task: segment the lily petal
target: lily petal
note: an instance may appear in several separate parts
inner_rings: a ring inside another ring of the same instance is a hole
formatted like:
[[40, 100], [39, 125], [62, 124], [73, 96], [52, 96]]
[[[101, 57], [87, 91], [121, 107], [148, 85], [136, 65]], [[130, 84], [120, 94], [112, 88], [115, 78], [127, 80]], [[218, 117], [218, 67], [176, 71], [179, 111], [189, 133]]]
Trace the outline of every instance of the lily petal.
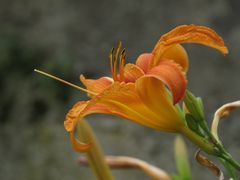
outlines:
[[158, 121], [159, 124], [164, 124], [165, 127], [169, 127], [167, 128], [170, 129], [177, 131], [177, 127], [178, 129], [184, 125], [183, 121], [184, 122], [181, 118], [179, 113], [174, 106], [172, 102], [172, 99], [169, 93], [166, 88], [164, 83], [155, 77], [151, 76], [144, 76], [142, 77], [136, 81], [136, 88], [141, 99], [146, 106], [150, 107], [153, 112], [157, 112], [157, 114], [163, 118], [165, 118]]
[[164, 124], [158, 122], [158, 120], [162, 118], [161, 115], [155, 113], [141, 101], [135, 88], [135, 84], [133, 83], [120, 83], [116, 82], [109, 88], [103, 93], [97, 97], [96, 96], [96, 101], [101, 104], [110, 109], [111, 113], [132, 121], [139, 124], [152, 128], [157, 129], [161, 129], [167, 131], [172, 131], [172, 129], [169, 129], [165, 128]]
[[150, 69], [151, 61], [153, 58], [153, 54], [151, 53], [144, 53], [142, 54], [138, 57], [136, 61], [136, 65], [142, 69], [145, 73]]
[[92, 101], [81, 101], [75, 104], [72, 108], [67, 114], [64, 122], [64, 126], [66, 130], [70, 133], [70, 139], [74, 149], [81, 152], [85, 152], [88, 151], [91, 146], [90, 144], [83, 143], [78, 141], [75, 137], [74, 134], [74, 130], [76, 126], [78, 121], [82, 119], [85, 116], [94, 113], [100, 113], [111, 114], [111, 111], [104, 106], [94, 103], [94, 100], [90, 100]]
[[[86, 86], [87, 90], [88, 90], [95, 93], [99, 94], [100, 93], [105, 89], [110, 86], [113, 82], [113, 79], [112, 79], [108, 77], [104, 77], [97, 79], [87, 79], [82, 75], [80, 75], [80, 81]], [[87, 95], [91, 96], [90, 94]]]
[[144, 75], [144, 71], [139, 67], [137, 65], [128, 63], [128, 64], [125, 65], [124, 70], [124, 81], [127, 82], [134, 82], [140, 77]]
[[[161, 107], [160, 111], [154, 112], [152, 108], [145, 105], [142, 100], [139, 96], [136, 90], [134, 83], [122, 83], [116, 82], [101, 93], [89, 101], [82, 101], [77, 103], [69, 112], [66, 117], [64, 124], [65, 128], [70, 134], [72, 144], [75, 149], [79, 151], [87, 151], [91, 145], [79, 142], [74, 136], [74, 130], [77, 122], [86, 116], [90, 114], [97, 113], [115, 115], [122, 118], [127, 119], [144, 126], [169, 132], [176, 132], [178, 127], [175, 123], [176, 119], [179, 119], [179, 115], [175, 112], [176, 110], [169, 109], [169, 107], [175, 109], [171, 101], [172, 100], [167, 100], [169, 106], [165, 106], [165, 101], [159, 103], [156, 107]], [[160, 94], [163, 96], [162, 99], [166, 99], [168, 92], [161, 94], [162, 90], [164, 93], [165, 86], [161, 89], [158, 89]], [[155, 94], [151, 94], [151, 99], [155, 97], [156, 91]], [[172, 121], [173, 118], [175, 121]]]
[[[151, 76], [152, 77], [161, 81], [166, 85], [167, 85], [170, 90], [171, 90], [173, 97], [173, 103], [175, 104], [179, 102], [183, 97], [185, 93], [187, 82], [185, 75], [182, 71], [180, 66], [173, 61], [164, 59], [160, 62], [158, 66], [154, 67], [147, 73], [146, 77], [148, 77], [152, 80]], [[154, 84], [152, 84], [152, 93], [157, 92], [157, 87], [158, 86], [154, 87]], [[160, 101], [155, 98], [153, 100], [160, 102]], [[144, 87], [147, 88], [148, 88], [148, 86]], [[153, 80], [154, 82], [156, 81], [154, 80]], [[150, 82], [149, 82], [150, 84], [152, 83]]]
[[90, 144], [87, 144], [80, 142], [75, 138], [74, 133], [74, 129], [77, 123], [78, 117], [80, 113], [84, 110], [88, 103], [88, 101], [81, 101], [77, 103], [72, 107], [72, 108], [67, 114], [64, 122], [64, 126], [66, 130], [70, 133], [70, 139], [74, 149], [77, 151], [83, 152], [87, 151], [90, 147]]
[[91, 144], [89, 142], [88, 144], [80, 142], [76, 139], [74, 135], [74, 131], [71, 131], [70, 134], [70, 139], [73, 147], [76, 151], [81, 152], [86, 152], [91, 148]]
[[163, 58], [158, 61], [161, 62], [161, 60], [167, 59], [171, 59], [172, 60], [181, 66], [184, 72], [187, 72], [189, 66], [189, 62], [187, 53], [185, 49], [179, 44], [174, 44], [176, 45], [173, 45], [166, 49], [163, 53], [161, 58]]
[[[148, 75], [141, 76], [135, 83], [114, 83], [111, 87], [107, 89], [100, 95], [96, 98], [98, 102], [107, 106], [115, 113], [117, 112], [120, 116], [140, 124], [148, 127], [165, 131], [173, 132], [177, 131], [177, 127], [185, 126], [177, 110], [173, 104], [172, 99], [164, 86], [163, 82], [165, 82], [173, 92], [174, 99], [177, 103], [183, 96], [186, 88], [186, 82], [185, 77], [182, 71], [180, 66], [173, 62], [168, 60], [162, 62], [157, 69], [150, 70]], [[141, 80], [146, 79], [157, 78], [157, 82], [155, 81], [149, 86], [146, 84], [138, 86]], [[146, 103], [147, 99], [152, 99], [154, 103]], [[159, 70], [163, 72], [154, 72]], [[176, 80], [177, 86], [174, 85]], [[145, 99], [141, 98], [145, 95]], [[170, 74], [171, 77], [166, 77]], [[181, 85], [181, 88], [177, 87]], [[143, 96], [139, 95], [143, 93]]]
[[73, 131], [77, 123], [77, 118], [81, 112], [85, 109], [88, 103], [88, 101], [79, 101], [81, 102], [77, 102], [70, 110], [67, 114], [65, 119], [64, 124], [65, 129], [69, 132]]
[[172, 45], [182, 43], [196, 43], [208, 46], [214, 48], [218, 50], [224, 54], [228, 54], [228, 49], [225, 47], [223, 39], [213, 30], [207, 27], [202, 26], [190, 25], [183, 25], [175, 28], [162, 36], [156, 45], [153, 51], [154, 57], [154, 59], [152, 63], [152, 66], [157, 65], [162, 56], [166, 49], [167, 49]]

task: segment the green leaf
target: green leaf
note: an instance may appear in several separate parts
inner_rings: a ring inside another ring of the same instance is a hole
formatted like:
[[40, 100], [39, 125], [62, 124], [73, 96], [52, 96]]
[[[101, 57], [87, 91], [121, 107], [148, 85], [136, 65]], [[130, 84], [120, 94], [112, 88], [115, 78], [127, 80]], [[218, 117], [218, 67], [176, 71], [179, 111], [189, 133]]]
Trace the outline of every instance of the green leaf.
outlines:
[[175, 175], [175, 179], [187, 180], [191, 180], [191, 173], [189, 164], [188, 159], [188, 155], [186, 146], [183, 140], [180, 136], [177, 136], [175, 140], [175, 147], [174, 145], [175, 153], [175, 157], [176, 163], [178, 174], [176, 177]]

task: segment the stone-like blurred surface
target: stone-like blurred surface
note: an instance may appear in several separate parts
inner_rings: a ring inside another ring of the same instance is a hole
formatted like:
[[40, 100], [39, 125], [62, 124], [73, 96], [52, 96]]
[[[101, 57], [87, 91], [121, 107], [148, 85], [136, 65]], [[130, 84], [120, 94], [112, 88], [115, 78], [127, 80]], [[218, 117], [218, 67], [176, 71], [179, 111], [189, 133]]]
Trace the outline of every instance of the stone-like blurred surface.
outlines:
[[[78, 165], [76, 161], [78, 154], [72, 150], [67, 134], [62, 125], [66, 112], [76, 102], [87, 98], [83, 93], [54, 81], [33, 73], [35, 67], [57, 75], [74, 83], [80, 84], [78, 78], [81, 73], [85, 74], [88, 78], [94, 78], [109, 74], [108, 55], [110, 48], [117, 45], [118, 40], [122, 40], [127, 50], [127, 62], [134, 62], [140, 53], [151, 51], [160, 36], [174, 27], [181, 24], [197, 24], [209, 26], [217, 31], [224, 39], [231, 53], [225, 57], [215, 50], [198, 45], [185, 45], [190, 57], [189, 88], [197, 95], [202, 96], [206, 107], [206, 114], [210, 122], [215, 110], [224, 103], [240, 99], [240, 78], [240, 49], [240, 2], [236, 0], [190, 0], [174, 1], [154, 0], [150, 1], [144, 0], [91, 1], [61, 0], [56, 1], [42, 0], [5, 1], [0, 0], [0, 86], [1, 90], [0, 111], [0, 179], [5, 180], [17, 179], [22, 180], [52, 180], [95, 179], [89, 169]], [[97, 134], [107, 154], [116, 155], [127, 155], [137, 157], [150, 162], [171, 173], [176, 172], [173, 151], [173, 140], [176, 135], [159, 132], [122, 120], [108, 116], [91, 116], [89, 120]], [[229, 121], [222, 121], [220, 133], [224, 143], [231, 153], [239, 160], [240, 146], [239, 135], [240, 125], [238, 120], [240, 115], [239, 111], [230, 116]], [[213, 175], [194, 161], [194, 153], [197, 149], [192, 144], [188, 143], [194, 179], [214, 179]], [[115, 179], [148, 179], [143, 173], [136, 170], [114, 170]]]

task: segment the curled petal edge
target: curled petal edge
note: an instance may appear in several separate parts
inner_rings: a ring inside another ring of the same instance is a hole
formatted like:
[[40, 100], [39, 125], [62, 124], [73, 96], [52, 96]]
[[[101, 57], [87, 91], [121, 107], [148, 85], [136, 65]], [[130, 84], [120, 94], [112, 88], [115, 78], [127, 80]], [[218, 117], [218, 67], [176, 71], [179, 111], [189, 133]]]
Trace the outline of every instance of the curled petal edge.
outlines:
[[222, 171], [221, 170], [218, 166], [208, 159], [203, 155], [201, 154], [201, 150], [198, 150], [195, 155], [195, 157], [198, 163], [203, 166], [207, 168], [217, 177], [218, 177], [218, 180], [224, 180], [224, 176]]
[[240, 108], [240, 100], [238, 101], [237, 101], [225, 104], [218, 109], [215, 113], [212, 123], [211, 127], [211, 131], [214, 137], [219, 141], [220, 141], [218, 135], [218, 126], [219, 122], [222, 118], [227, 116], [230, 115], [231, 112], [237, 108]]
[[100, 105], [91, 106], [94, 104], [94, 100], [91, 101], [82, 101], [75, 104], [72, 108], [67, 114], [64, 122], [64, 126], [66, 130], [70, 133], [70, 139], [74, 149], [77, 151], [81, 152], [85, 152], [89, 150], [91, 147], [91, 142], [87, 143], [85, 143], [78, 141], [76, 137], [74, 135], [74, 131], [78, 121], [79, 121], [85, 116], [95, 113], [108, 113], [109, 115], [109, 110]]
[[151, 63], [152, 68], [153, 66], [157, 65], [163, 54], [167, 49], [173, 45], [177, 44], [186, 43], [195, 43], [200, 44], [214, 48], [218, 50], [224, 54], [224, 55], [228, 53], [228, 50], [224, 43], [223, 39], [213, 30], [210, 28], [203, 26], [199, 26], [191, 24], [189, 25], [182, 25], [175, 28], [162, 36], [156, 45], [153, 51], [154, 57], [152, 62]]
[[74, 133], [72, 130], [70, 133], [70, 139], [73, 147], [76, 151], [81, 152], [86, 152], [90, 150], [91, 146], [91, 142], [85, 143], [79, 142], [74, 135]]

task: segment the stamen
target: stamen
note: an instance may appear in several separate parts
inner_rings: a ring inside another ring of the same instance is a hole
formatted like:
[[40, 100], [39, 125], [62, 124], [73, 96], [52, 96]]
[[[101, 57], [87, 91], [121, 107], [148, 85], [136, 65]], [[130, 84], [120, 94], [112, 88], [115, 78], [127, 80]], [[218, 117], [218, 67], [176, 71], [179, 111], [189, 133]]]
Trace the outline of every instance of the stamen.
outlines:
[[122, 46], [122, 42], [120, 40], [118, 46], [115, 56], [114, 54], [114, 65], [113, 69], [114, 67], [114, 72], [113, 79], [116, 80], [117, 80], [117, 65], [119, 57], [119, 53]]
[[125, 48], [124, 48], [121, 53], [120, 57], [119, 68], [120, 77], [120, 81], [123, 81], [124, 79], [124, 67], [126, 56], [126, 52]]
[[[120, 41], [117, 49], [115, 54], [114, 52], [114, 48], [111, 49], [109, 56], [111, 71], [113, 80], [116, 81], [120, 81], [120, 82], [124, 81], [124, 66], [126, 58], [126, 53], [125, 49], [121, 50], [122, 46], [122, 42]], [[117, 65], [120, 68], [118, 69], [117, 70]], [[120, 53], [120, 57], [119, 55]]]
[[71, 83], [64, 80], [55, 76], [49, 74], [45, 72], [35, 69], [34, 70], [34, 71], [41, 74], [56, 80], [61, 82], [65, 84], [75, 88], [82, 91], [92, 95], [96, 96], [97, 94], [93, 92], [83, 88]]
[[114, 48], [112, 48], [109, 55], [110, 64], [111, 72], [113, 78], [114, 80], [114, 72], [115, 74], [113, 67], [113, 60]]

